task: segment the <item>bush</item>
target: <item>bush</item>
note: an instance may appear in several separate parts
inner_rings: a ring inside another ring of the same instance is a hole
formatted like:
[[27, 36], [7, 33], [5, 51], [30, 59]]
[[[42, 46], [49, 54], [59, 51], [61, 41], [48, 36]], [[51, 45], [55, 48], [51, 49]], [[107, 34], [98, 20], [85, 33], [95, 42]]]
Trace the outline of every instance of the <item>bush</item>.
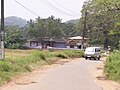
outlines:
[[46, 58], [45, 53], [41, 51], [42, 52], [37, 51], [35, 52], [31, 55], [40, 60], [46, 60]]
[[110, 54], [110, 55], [107, 59], [105, 67], [105, 72], [106, 72], [109, 79], [114, 80], [120, 82], [120, 51], [114, 51], [114, 52]]
[[73, 58], [79, 58], [83, 56], [84, 54], [84, 52], [80, 50], [65, 50], [63, 53], [67, 55], [68, 57]]
[[11, 73], [7, 72], [1, 72], [0, 70], [0, 85], [4, 84], [5, 82], [9, 82], [11, 79]]
[[56, 55], [56, 57], [64, 59], [67, 59], [68, 57], [66, 54], [60, 53]]
[[0, 71], [10, 72], [11, 70], [11, 65], [7, 62], [1, 62], [0, 65]]

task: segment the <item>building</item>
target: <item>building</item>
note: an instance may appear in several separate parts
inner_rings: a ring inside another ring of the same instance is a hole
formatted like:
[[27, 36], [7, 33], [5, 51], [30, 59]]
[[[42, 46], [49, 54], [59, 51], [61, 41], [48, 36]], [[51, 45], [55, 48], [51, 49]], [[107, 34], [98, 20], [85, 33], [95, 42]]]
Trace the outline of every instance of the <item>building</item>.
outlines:
[[66, 46], [66, 42], [67, 40], [63, 38], [59, 39], [52, 39], [49, 41], [49, 45], [50, 47], [59, 48], [68, 48]]
[[[81, 36], [77, 36], [75, 37], [70, 37], [67, 42], [67, 48], [80, 49], [82, 48], [82, 42], [83, 38]], [[89, 39], [88, 38], [84, 38], [84, 48], [88, 46], [88, 43]]]
[[[57, 39], [59, 38], [45, 38], [41, 41], [42, 40], [34, 40], [36, 39], [30, 40], [28, 42], [27, 47], [32, 48], [45, 48], [46, 49], [50, 47], [55, 48], [60, 48], [75, 49], [81, 49], [82, 47], [82, 37], [81, 36], [77, 36], [75, 37], [71, 37], [67, 39], [61, 38]], [[84, 38], [84, 46], [85, 48], [88, 44], [88, 40], [90, 40], [88, 38]]]
[[27, 44], [27, 47], [32, 48], [42, 48], [46, 49], [50, 47], [57, 48], [67, 48], [66, 45], [66, 39], [62, 38], [61, 39], [51, 38], [45, 38], [45, 39], [41, 41], [42, 40], [29, 40]]

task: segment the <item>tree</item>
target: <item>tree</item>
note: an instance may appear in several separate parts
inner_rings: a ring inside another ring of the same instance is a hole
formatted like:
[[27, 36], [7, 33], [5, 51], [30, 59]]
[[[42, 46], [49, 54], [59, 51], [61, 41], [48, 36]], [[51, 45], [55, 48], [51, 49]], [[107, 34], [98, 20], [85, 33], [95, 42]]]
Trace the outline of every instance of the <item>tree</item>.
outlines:
[[59, 19], [55, 19], [55, 17], [53, 16], [49, 16], [51, 17], [48, 17], [46, 21], [47, 21], [48, 25], [48, 27], [49, 37], [54, 38], [59, 38], [63, 37], [63, 32], [61, 26], [61, 19], [57, 18]]
[[6, 48], [15, 49], [21, 48], [25, 43], [26, 41], [26, 37], [25, 39], [22, 33], [24, 32], [18, 27], [16, 26], [8, 26], [6, 27], [5, 38], [5, 46]]
[[119, 26], [120, 20], [120, 0], [94, 0], [96, 6], [100, 6], [102, 10], [103, 7], [104, 9], [103, 13], [104, 12], [110, 12], [108, 13], [109, 19], [110, 22], [110, 18], [113, 24], [111, 28], [110, 27], [111, 31], [110, 29], [108, 34], [110, 38], [110, 42], [113, 47], [114, 44], [114, 47], [119, 48], [117, 47], [119, 43], [120, 34], [120, 30], [119, 32], [120, 28], [120, 24]]
[[35, 22], [34, 20], [34, 24], [31, 20], [29, 23], [28, 30], [28, 35], [32, 38], [38, 39], [39, 40], [43, 40], [43, 39], [48, 37], [51, 38], [60, 38], [64, 35], [63, 34], [61, 26], [61, 20], [59, 19], [55, 19], [54, 16], [50, 16], [52, 17], [48, 17], [47, 19], [41, 19], [39, 16], [36, 20]]
[[[107, 4], [109, 0], [108, 1], [104, 0], [89, 0], [89, 1], [84, 3], [83, 8], [81, 12], [82, 12], [82, 18], [80, 20], [80, 24], [83, 25], [84, 23], [83, 24], [84, 18], [84, 14], [85, 12], [89, 13], [87, 15], [87, 29], [86, 34], [88, 34], [87, 32], [89, 29], [89, 36], [91, 39], [91, 43], [95, 45], [96, 44], [100, 45], [104, 45], [104, 48], [108, 48], [108, 45], [112, 46], [117, 48], [118, 41], [117, 40], [119, 37], [120, 36], [118, 28], [119, 24], [117, 27], [116, 25], [120, 20], [120, 16], [119, 16], [120, 14], [119, 9], [115, 9], [117, 8], [113, 6], [116, 4], [110, 4], [112, 5], [110, 8], [109, 4], [108, 6], [105, 6], [103, 2], [107, 2]], [[111, 42], [117, 42], [116, 44]], [[111, 34], [114, 32], [114, 35]], [[112, 38], [116, 38], [115, 40]], [[109, 8], [107, 7], [109, 6]], [[115, 36], [117, 35], [117, 37]], [[116, 35], [115, 34], [116, 32]]]
[[120, 11], [120, 0], [93, 0], [93, 1], [95, 4], [94, 5], [103, 7], [104, 8], [107, 10], [114, 11]]
[[65, 37], [68, 38], [66, 37], [71, 37], [80, 35], [80, 32], [78, 27], [77, 29], [77, 24], [71, 23], [63, 23], [62, 26], [64, 34]]

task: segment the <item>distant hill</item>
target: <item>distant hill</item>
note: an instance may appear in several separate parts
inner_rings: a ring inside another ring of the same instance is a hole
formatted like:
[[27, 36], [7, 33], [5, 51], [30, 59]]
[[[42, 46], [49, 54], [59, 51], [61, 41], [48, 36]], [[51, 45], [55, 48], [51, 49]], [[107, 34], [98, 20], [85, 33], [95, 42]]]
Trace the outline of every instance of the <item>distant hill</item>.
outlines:
[[79, 19], [75, 19], [77, 20], [70, 20], [64, 23], [67, 23], [65, 24], [70, 23], [77, 24], [79, 21]]
[[[19, 17], [13, 16], [5, 18], [5, 25], [8, 26], [12, 26], [16, 25], [20, 27], [24, 27], [27, 23], [27, 21], [26, 20]], [[71, 20], [65, 22], [63, 22], [67, 24], [70, 23], [77, 24], [79, 21], [79, 19], [73, 20], [75, 19]]]
[[5, 25], [8, 26], [12, 26], [16, 25], [20, 27], [24, 27], [27, 23], [28, 22], [24, 19], [18, 17], [13, 16], [5, 18]]

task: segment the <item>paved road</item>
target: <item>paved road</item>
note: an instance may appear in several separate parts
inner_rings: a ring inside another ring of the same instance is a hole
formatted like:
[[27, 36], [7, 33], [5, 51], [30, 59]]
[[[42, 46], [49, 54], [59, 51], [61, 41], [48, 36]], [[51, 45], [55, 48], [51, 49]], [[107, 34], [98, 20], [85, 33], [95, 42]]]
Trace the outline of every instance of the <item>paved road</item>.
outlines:
[[100, 63], [100, 61], [85, 60], [81, 59], [81, 60], [74, 61], [69, 63], [67, 63], [61, 66], [57, 67], [53, 69], [48, 70], [45, 74], [41, 75], [40, 76], [37, 80], [38, 83], [35, 83], [27, 85], [18, 85], [14, 86], [11, 88], [8, 89], [11, 90], [102, 90], [100, 86], [96, 84], [96, 79], [93, 74], [93, 71], [96, 66], [97, 63]]

